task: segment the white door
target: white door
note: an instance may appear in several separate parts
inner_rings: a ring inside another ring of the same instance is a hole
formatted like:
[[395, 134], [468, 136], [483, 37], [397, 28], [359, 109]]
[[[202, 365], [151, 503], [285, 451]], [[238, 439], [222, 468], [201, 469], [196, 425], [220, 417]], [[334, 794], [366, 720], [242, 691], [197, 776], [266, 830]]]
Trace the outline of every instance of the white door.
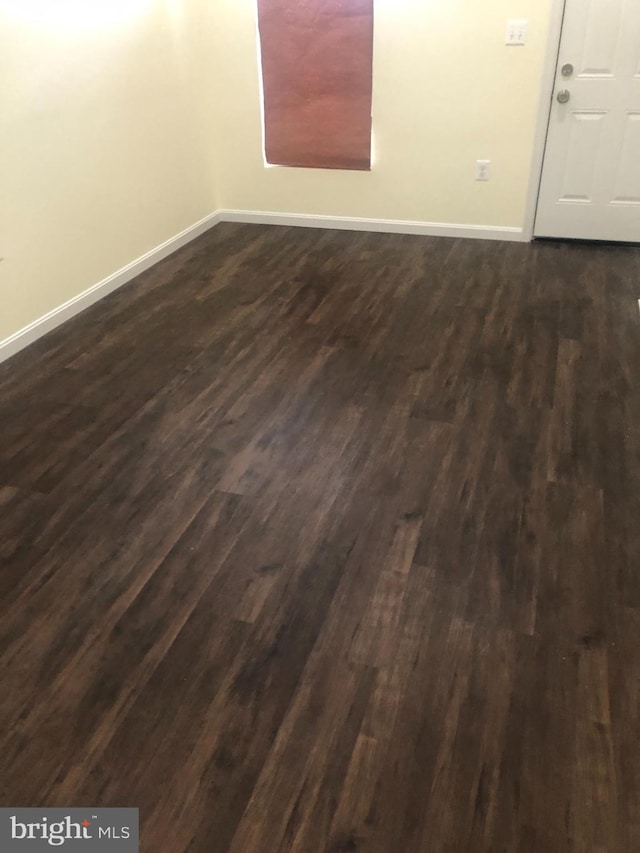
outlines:
[[535, 227], [535, 236], [640, 242], [640, 0], [566, 0], [566, 6]]

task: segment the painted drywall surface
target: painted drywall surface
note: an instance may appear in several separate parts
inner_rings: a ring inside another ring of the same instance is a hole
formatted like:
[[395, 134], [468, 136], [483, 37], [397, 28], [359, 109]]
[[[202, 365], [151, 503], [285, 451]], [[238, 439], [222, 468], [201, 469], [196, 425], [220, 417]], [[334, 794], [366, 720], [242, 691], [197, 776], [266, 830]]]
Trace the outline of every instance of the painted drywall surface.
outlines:
[[216, 209], [213, 187], [215, 160], [211, 152], [212, 123], [210, 66], [203, 59], [211, 13], [205, 0], [23, 0], [0, 0], [0, 81], [3, 98], [0, 125], [0, 341], [106, 277]]
[[[225, 208], [448, 223], [519, 227], [523, 226], [551, 5], [550, 0], [381, 0], [375, 2], [374, 81], [374, 166], [371, 174], [267, 167], [263, 163], [256, 33], [255, 0], [218, 0], [219, 25], [215, 56], [219, 65], [216, 97], [220, 127], [218, 157], [225, 167], [218, 184], [220, 204]], [[504, 46], [507, 19], [529, 19], [529, 40], [525, 47]], [[492, 160], [492, 180], [486, 184], [474, 181], [476, 159]]]

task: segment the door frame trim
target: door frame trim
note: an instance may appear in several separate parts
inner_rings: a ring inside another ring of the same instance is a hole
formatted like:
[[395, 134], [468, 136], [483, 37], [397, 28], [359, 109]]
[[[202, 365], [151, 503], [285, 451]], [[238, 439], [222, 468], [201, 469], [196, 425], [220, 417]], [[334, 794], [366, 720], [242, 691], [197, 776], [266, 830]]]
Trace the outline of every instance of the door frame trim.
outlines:
[[547, 36], [547, 43], [541, 79], [531, 170], [527, 194], [523, 232], [523, 238], [527, 241], [533, 241], [539, 191], [542, 177], [542, 173], [547, 136], [549, 126], [555, 79], [566, 0], [551, 0], [550, 21]]

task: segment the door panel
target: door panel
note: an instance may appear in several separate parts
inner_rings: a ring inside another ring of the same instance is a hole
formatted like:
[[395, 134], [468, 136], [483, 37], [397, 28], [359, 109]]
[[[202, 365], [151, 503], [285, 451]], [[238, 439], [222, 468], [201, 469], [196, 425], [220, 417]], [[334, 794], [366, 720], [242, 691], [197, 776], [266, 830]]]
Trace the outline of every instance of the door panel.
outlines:
[[613, 203], [620, 204], [640, 204], [640, 112], [628, 114], [621, 153], [618, 159], [618, 170], [614, 190]]
[[[581, 76], [605, 76], [612, 77], [614, 73], [622, 18], [622, 4], [611, 3], [607, 0], [593, 0], [589, 4], [583, 40], [582, 58], [578, 69]], [[578, 34], [581, 27], [577, 26]]]
[[[535, 230], [535, 236], [631, 241], [640, 241], [640, 0], [567, 0], [540, 191]], [[568, 90], [568, 103], [559, 103], [556, 96], [562, 90]], [[562, 70], [568, 63], [574, 67], [570, 75], [563, 75]]]
[[575, 202], [592, 203], [595, 191], [596, 167], [602, 142], [604, 126], [608, 116], [607, 112], [582, 112], [574, 111], [571, 116], [571, 127], [568, 132], [568, 141], [562, 169], [560, 175], [562, 189], [558, 199], [562, 202]]

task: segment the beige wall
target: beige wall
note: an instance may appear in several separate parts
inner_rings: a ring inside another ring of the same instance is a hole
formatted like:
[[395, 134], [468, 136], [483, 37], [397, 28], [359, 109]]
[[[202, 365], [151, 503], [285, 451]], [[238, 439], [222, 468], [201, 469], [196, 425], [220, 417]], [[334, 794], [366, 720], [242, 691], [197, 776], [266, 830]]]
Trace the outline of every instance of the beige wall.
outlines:
[[[520, 227], [523, 221], [551, 0], [375, 0], [374, 111], [375, 161], [371, 174], [264, 167], [254, 0], [0, 0], [0, 335], [1, 341], [219, 208], [459, 224]], [[503, 46], [507, 18], [529, 18], [530, 42], [524, 49]], [[488, 184], [474, 182], [475, 159], [492, 159], [493, 177]]]
[[[371, 174], [330, 172], [263, 166], [256, 52], [255, 0], [218, 0], [220, 23], [216, 58], [219, 64], [217, 99], [223, 133], [217, 152], [225, 168], [219, 182], [219, 199], [223, 208], [479, 225], [521, 227], [523, 223], [551, 2], [545, 0], [375, 0], [374, 105], [375, 164]], [[504, 47], [506, 20], [528, 18], [530, 38], [527, 47]], [[488, 184], [474, 182], [475, 160], [490, 158], [494, 175]]]
[[208, 65], [202, 61], [209, 33], [208, 0], [27, 0], [0, 0], [0, 257], [0, 341], [212, 212], [217, 207], [213, 187], [215, 160], [211, 150], [212, 93]]

